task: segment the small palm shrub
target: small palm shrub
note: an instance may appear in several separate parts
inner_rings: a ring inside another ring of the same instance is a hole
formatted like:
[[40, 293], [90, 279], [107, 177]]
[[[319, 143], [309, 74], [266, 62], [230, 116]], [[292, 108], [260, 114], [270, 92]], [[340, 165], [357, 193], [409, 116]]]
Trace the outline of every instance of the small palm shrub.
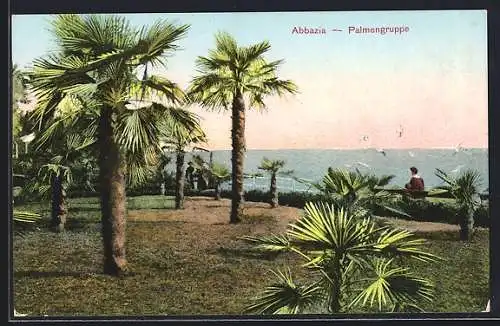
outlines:
[[415, 238], [411, 232], [392, 228], [387, 226], [377, 227], [371, 219], [353, 215], [355, 211], [320, 203], [306, 203], [304, 216], [290, 226], [285, 234], [253, 237], [249, 236], [242, 238], [253, 244], [255, 249], [266, 252], [293, 252], [303, 259], [303, 266], [310, 274], [309, 282], [302, 284], [295, 282], [289, 271], [275, 271], [276, 281], [250, 302], [245, 312], [261, 314], [292, 314], [303, 313], [319, 307], [330, 313], [342, 313], [351, 311], [357, 307], [376, 306], [379, 311], [406, 311], [421, 310], [418, 305], [423, 301], [433, 301], [433, 285], [430, 281], [412, 274], [409, 269], [398, 265], [401, 259], [415, 259], [431, 263], [439, 258], [423, 250], [424, 240]]
[[292, 170], [284, 171], [282, 170], [286, 163], [284, 160], [271, 160], [265, 157], [264, 157], [261, 162], [260, 166], [257, 168], [264, 171], [270, 175], [270, 189], [269, 191], [271, 199], [270, 202], [272, 208], [276, 208], [279, 204], [279, 196], [277, 188], [277, 176], [287, 176], [292, 174], [293, 172]]
[[229, 169], [224, 165], [219, 163], [213, 162], [211, 166], [210, 167], [210, 172], [211, 176], [214, 181], [215, 189], [215, 199], [220, 201], [221, 197], [221, 184], [225, 181], [227, 181], [231, 179], [231, 174]]
[[481, 185], [481, 178], [479, 172], [474, 170], [469, 169], [465, 171], [457, 177], [452, 177], [440, 169], [436, 169], [435, 175], [443, 181], [443, 185], [436, 187], [437, 190], [441, 190], [449, 193], [455, 200], [458, 210], [456, 215], [461, 229], [460, 232], [460, 238], [463, 240], [470, 240], [472, 236], [474, 227], [474, 218], [476, 210], [480, 207], [481, 203], [479, 190]]

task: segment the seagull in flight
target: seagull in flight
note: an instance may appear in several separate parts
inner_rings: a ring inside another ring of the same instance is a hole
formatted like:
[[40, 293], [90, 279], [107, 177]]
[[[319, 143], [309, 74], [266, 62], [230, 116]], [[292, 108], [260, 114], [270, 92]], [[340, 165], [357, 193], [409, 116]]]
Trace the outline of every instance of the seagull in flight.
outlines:
[[357, 164], [358, 164], [365, 167], [369, 168], [370, 166], [367, 164], [360, 161], [358, 161]]
[[460, 170], [464, 165], [458, 165], [456, 168], [450, 171], [452, 173], [458, 173]]
[[402, 125], [400, 125], [398, 130], [396, 131], [398, 135], [398, 137], [399, 137], [401, 138], [403, 134], [403, 129]]
[[414, 157], [416, 155], [411, 151], [408, 152], [408, 153], [410, 157]]
[[453, 154], [454, 155], [455, 155], [459, 152], [461, 152], [465, 154], [470, 155], [472, 154], [469, 149], [465, 148], [461, 146], [463, 144], [461, 143], [460, 143], [455, 146], [455, 150]]
[[369, 139], [370, 138], [366, 135], [363, 135], [361, 138], [362, 141], [368, 141]]
[[378, 152], [385, 156], [387, 155], [384, 149], [380, 148], [378, 148], [377, 151]]
[[461, 148], [462, 143], [461, 142], [455, 146], [454, 151], [455, 149], [454, 155], [462, 150], [462, 146]]

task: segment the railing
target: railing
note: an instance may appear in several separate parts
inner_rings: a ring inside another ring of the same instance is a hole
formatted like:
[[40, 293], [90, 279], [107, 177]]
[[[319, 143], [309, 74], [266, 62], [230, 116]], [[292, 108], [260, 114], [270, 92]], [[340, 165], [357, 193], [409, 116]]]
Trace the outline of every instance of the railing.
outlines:
[[[423, 198], [427, 197], [436, 198], [453, 198], [451, 194], [447, 192], [437, 192], [429, 190], [425, 191], [409, 191], [405, 189], [391, 189], [379, 188], [377, 189], [388, 191], [386, 192], [408, 195], [417, 198]], [[481, 200], [488, 200], [489, 198], [489, 193], [480, 193], [479, 196]]]
[[[277, 187], [278, 191], [283, 192], [312, 192], [313, 190], [309, 187], [299, 182], [293, 178], [281, 177], [277, 177]], [[244, 182], [244, 190], [259, 190], [268, 191], [270, 187], [270, 178], [261, 176], [253, 176], [249, 177], [245, 177]], [[231, 190], [231, 180], [222, 184], [221, 186], [223, 190]]]
[[[277, 177], [277, 189], [281, 192], [313, 192], [316, 190], [300, 182], [293, 178], [283, 177]], [[268, 191], [270, 187], [270, 178], [262, 176], [246, 176], [244, 180], [244, 190], [259, 190]], [[435, 193], [428, 191], [412, 191], [410, 195], [420, 198], [428, 197], [443, 198], [452, 198], [449, 193]], [[389, 192], [401, 194], [408, 194], [407, 190], [402, 188], [396, 189], [379, 188]], [[229, 181], [222, 184], [221, 186], [223, 190], [231, 190], [231, 182]], [[489, 200], [489, 193], [482, 193], [479, 195], [482, 200]]]

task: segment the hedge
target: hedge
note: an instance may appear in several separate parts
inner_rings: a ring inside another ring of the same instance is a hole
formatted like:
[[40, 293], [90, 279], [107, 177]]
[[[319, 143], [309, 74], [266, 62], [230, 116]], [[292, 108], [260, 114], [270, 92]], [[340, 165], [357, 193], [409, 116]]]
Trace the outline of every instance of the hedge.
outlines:
[[[452, 224], [458, 224], [457, 211], [456, 205], [452, 202], [432, 202], [424, 199], [406, 200], [396, 199], [387, 204], [402, 211], [410, 215], [412, 217], [396, 216], [399, 218], [430, 222], [438, 222]], [[279, 205], [293, 207], [302, 209], [307, 202], [315, 201], [334, 202], [320, 193], [296, 192], [288, 192], [286, 193], [279, 193]], [[489, 209], [488, 205], [483, 205], [475, 212], [475, 226], [484, 227], [490, 227], [490, 222]], [[157, 184], [148, 186], [142, 186], [135, 189], [127, 189], [127, 196], [150, 195], [160, 195], [160, 188]], [[265, 191], [257, 190], [245, 191], [245, 200], [251, 202], [263, 202], [270, 203], [270, 193]], [[95, 192], [76, 190], [68, 191], [68, 197], [94, 197], [99, 196], [99, 192]], [[214, 196], [214, 190], [196, 191], [185, 189], [185, 196]], [[380, 216], [395, 217], [395, 213], [384, 209], [380, 206], [372, 206], [373, 214]], [[224, 190], [220, 193], [223, 198], [231, 198], [231, 191]], [[168, 189], [166, 195], [172, 196], [175, 195], [174, 190]], [[20, 198], [16, 198], [17, 204], [24, 201]], [[40, 199], [32, 196], [29, 201]]]

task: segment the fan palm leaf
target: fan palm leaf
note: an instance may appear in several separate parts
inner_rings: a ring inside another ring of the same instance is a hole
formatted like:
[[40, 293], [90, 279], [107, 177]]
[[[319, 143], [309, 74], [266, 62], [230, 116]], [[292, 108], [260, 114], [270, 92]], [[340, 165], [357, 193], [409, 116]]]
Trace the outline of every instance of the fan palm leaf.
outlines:
[[409, 304], [418, 309], [418, 301], [427, 301], [431, 302], [433, 298], [433, 287], [432, 283], [425, 279], [414, 276], [409, 272], [408, 268], [396, 267], [391, 267], [393, 259], [373, 259], [372, 271], [375, 277], [372, 279], [367, 279], [368, 285], [352, 301], [349, 305], [351, 307], [358, 305], [366, 305], [368, 302], [371, 307], [375, 302], [381, 311], [384, 307]]
[[265, 289], [260, 297], [254, 298], [252, 303], [246, 308], [245, 312], [249, 313], [266, 314], [297, 314], [312, 306], [322, 299], [323, 292], [321, 287], [314, 283], [307, 285], [298, 285], [292, 278], [290, 270], [284, 272], [279, 271], [271, 271], [277, 278], [276, 282]]
[[[319, 277], [315, 284], [318, 288], [314, 293], [322, 293], [320, 301], [326, 304], [333, 313], [356, 306], [377, 303], [379, 311], [386, 307], [416, 307], [421, 300], [431, 300], [432, 285], [427, 280], [412, 276], [408, 269], [400, 267], [392, 268], [391, 265], [396, 257], [408, 257], [427, 262], [434, 262], [440, 258], [423, 250], [424, 240], [413, 238], [413, 234], [405, 230], [392, 229], [388, 227], [376, 227], [371, 219], [352, 218], [353, 212], [342, 207], [338, 208], [321, 202], [306, 204], [303, 217], [290, 225], [285, 235], [279, 235], [243, 237], [247, 242], [251, 242], [256, 250], [276, 252], [292, 251], [306, 261], [302, 266], [316, 272]], [[297, 286], [291, 283], [288, 277], [282, 277], [281, 286], [267, 287], [266, 294], [253, 303], [254, 311], [269, 313], [279, 313], [284, 306], [291, 309], [290, 303], [298, 302]], [[345, 302], [348, 292], [353, 291], [352, 285], [363, 283], [364, 288], [358, 289], [352, 302]], [[366, 278], [369, 270], [376, 276], [372, 278]], [[291, 304], [294, 308], [293, 311], [297, 311], [297, 304]]]

